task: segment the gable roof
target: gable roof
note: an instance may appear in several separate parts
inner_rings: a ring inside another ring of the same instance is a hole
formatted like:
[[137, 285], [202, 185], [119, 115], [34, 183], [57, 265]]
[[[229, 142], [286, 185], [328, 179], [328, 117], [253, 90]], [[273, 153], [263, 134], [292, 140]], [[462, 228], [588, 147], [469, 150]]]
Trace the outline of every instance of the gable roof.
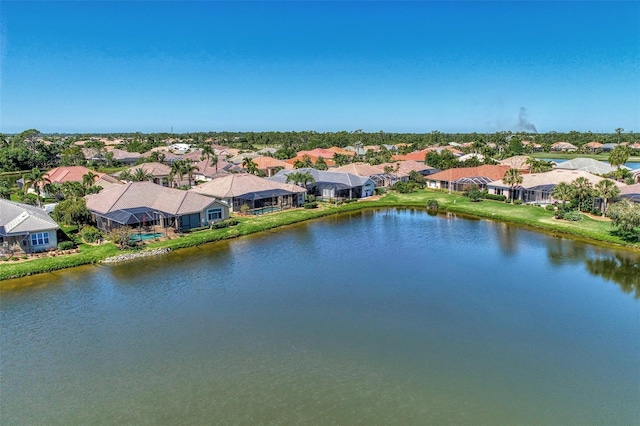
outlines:
[[260, 156], [253, 159], [254, 163], [256, 163], [258, 169], [262, 170], [270, 168], [282, 167], [285, 168], [291, 168], [293, 166], [281, 160], [272, 157], [266, 156]]
[[509, 166], [501, 165], [482, 165], [475, 167], [468, 167], [448, 169], [437, 173], [425, 176], [425, 179], [436, 181], [445, 181], [454, 182], [465, 178], [482, 177], [494, 180], [502, 179], [504, 175], [510, 168]]
[[58, 225], [43, 209], [28, 205], [4, 199], [0, 199], [0, 236], [15, 235], [22, 235], [30, 233], [48, 230], [59, 229]]
[[327, 171], [322, 171], [311, 168], [301, 168], [296, 170], [281, 170], [275, 175], [268, 179], [280, 182], [286, 182], [288, 174], [296, 172], [307, 172], [311, 174], [315, 180], [315, 184], [330, 184], [335, 185], [339, 188], [352, 188], [362, 186], [372, 179], [371, 178], [358, 176], [354, 174], [345, 172]]
[[353, 163], [338, 167], [332, 168], [328, 171], [339, 172], [344, 172], [351, 173], [358, 176], [364, 176], [369, 177], [373, 175], [384, 174], [384, 168], [377, 166], [372, 166], [368, 164], [359, 162], [360, 163]]
[[305, 193], [307, 190], [299, 186], [266, 179], [252, 174], [244, 173], [240, 174], [232, 174], [204, 183], [193, 188], [187, 191], [219, 198], [225, 198], [242, 197], [254, 193], [261, 193], [264, 197], [281, 195], [295, 193]]
[[88, 210], [104, 214], [120, 210], [144, 207], [175, 215], [181, 215], [199, 212], [215, 202], [227, 205], [218, 200], [193, 192], [164, 187], [150, 182], [131, 182], [126, 184], [105, 189], [99, 193], [85, 196]]
[[530, 170], [530, 166], [526, 163], [530, 156], [522, 155], [514, 156], [499, 161], [498, 164], [501, 165], [505, 165], [515, 169], [521, 170]]
[[[607, 163], [590, 158], [576, 158], [559, 163], [555, 168], [558, 169], [566, 169], [586, 171], [590, 173], [603, 175], [608, 173], [615, 172], [617, 168]], [[623, 165], [622, 168], [630, 169]]]
[[620, 197], [628, 199], [633, 202], [640, 203], [640, 182], [632, 185], [628, 185], [620, 188]]
[[69, 182], [83, 182], [83, 176], [91, 172], [92, 173], [99, 178], [100, 178], [106, 174], [101, 173], [83, 166], [63, 166], [52, 169], [45, 174], [45, 177], [49, 179], [52, 183], [54, 182], [58, 183]]
[[[585, 177], [593, 186], [605, 178], [583, 171], [564, 169], [554, 169], [550, 171], [542, 173], [522, 174], [522, 178], [523, 180], [519, 187], [526, 188], [531, 188], [547, 186], [551, 187], [561, 182], [570, 183], [579, 177]], [[509, 187], [511, 186], [506, 184], [500, 179], [488, 184], [493, 187]], [[620, 188], [626, 185], [616, 181], [613, 181], [616, 186]]]
[[132, 167], [128, 169], [131, 173], [135, 173], [136, 169], [142, 169], [146, 173], [150, 174], [155, 177], [164, 176], [168, 176], [171, 171], [171, 167], [167, 165], [157, 162], [148, 162], [146, 163], [142, 163], [138, 165]]

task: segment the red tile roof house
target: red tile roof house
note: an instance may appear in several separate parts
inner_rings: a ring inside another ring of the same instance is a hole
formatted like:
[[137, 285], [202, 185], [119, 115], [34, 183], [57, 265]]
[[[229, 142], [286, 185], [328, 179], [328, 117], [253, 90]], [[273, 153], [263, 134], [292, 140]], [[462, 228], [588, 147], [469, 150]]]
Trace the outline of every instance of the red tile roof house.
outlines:
[[204, 226], [229, 218], [229, 205], [222, 201], [193, 192], [165, 187], [148, 182], [131, 182], [117, 187], [113, 187], [96, 194], [86, 196], [87, 206], [97, 223], [99, 229], [104, 232], [108, 232], [123, 225], [135, 228], [150, 227], [158, 227], [162, 230], [172, 228], [178, 231], [182, 231]]
[[[550, 171], [542, 173], [522, 174], [523, 182], [513, 189], [514, 193], [512, 198], [522, 200], [523, 203], [542, 204], [551, 204], [557, 201], [551, 195], [553, 189], [558, 183], [563, 182], [569, 184], [579, 177], [584, 177], [594, 186], [599, 182], [606, 179], [584, 171], [565, 169], [554, 169]], [[511, 198], [511, 187], [500, 179], [487, 184], [487, 189], [490, 194], [504, 195], [508, 198]], [[617, 187], [621, 189], [626, 185], [613, 181]]]
[[483, 165], [476, 167], [454, 168], [446, 170], [430, 175], [425, 176], [428, 188], [441, 189], [449, 189], [449, 191], [463, 191], [467, 186], [475, 184], [484, 189], [488, 183], [502, 178], [506, 172], [510, 167], [502, 165]]
[[247, 205], [251, 213], [257, 214], [300, 206], [305, 200], [306, 189], [290, 183], [281, 183], [250, 174], [232, 174], [198, 185], [188, 191], [223, 200], [231, 207], [232, 211], [240, 211], [243, 205]]
[[262, 171], [268, 177], [275, 175], [279, 170], [284, 169], [293, 169], [292, 165], [281, 160], [272, 157], [264, 156], [260, 156], [253, 159], [253, 161], [257, 166], [258, 170]]
[[58, 241], [57, 236], [58, 225], [43, 209], [32, 206], [3, 199], [0, 199], [0, 253], [7, 255], [17, 254], [16, 252], [30, 253], [46, 251], [57, 248]]
[[[57, 183], [61, 184], [67, 182], [83, 182], [83, 177], [89, 173], [95, 174], [94, 185], [99, 186], [104, 189], [107, 188], [120, 185], [121, 183], [118, 179], [104, 173], [100, 173], [82, 166], [65, 166], [52, 169], [43, 176], [52, 183]], [[45, 191], [41, 191], [41, 195], [45, 197], [50, 197]], [[34, 191], [30, 187], [29, 192]]]

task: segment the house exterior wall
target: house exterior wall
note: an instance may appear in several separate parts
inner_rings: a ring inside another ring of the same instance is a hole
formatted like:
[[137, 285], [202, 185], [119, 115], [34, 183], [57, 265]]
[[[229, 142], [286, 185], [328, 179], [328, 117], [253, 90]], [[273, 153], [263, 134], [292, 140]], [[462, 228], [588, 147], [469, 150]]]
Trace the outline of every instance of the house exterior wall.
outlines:
[[3, 251], [15, 249], [25, 253], [34, 253], [58, 249], [57, 248], [58, 243], [57, 236], [57, 232], [54, 228], [49, 230], [35, 231], [28, 234], [20, 235], [9, 235], [4, 237], [0, 237], [0, 246], [4, 247]]

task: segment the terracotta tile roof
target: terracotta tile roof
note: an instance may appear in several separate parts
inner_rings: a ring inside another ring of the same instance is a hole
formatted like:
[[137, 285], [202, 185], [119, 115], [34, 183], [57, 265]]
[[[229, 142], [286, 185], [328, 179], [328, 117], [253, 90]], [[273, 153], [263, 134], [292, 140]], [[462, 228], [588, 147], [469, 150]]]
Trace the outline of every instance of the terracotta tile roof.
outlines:
[[171, 167], [167, 165], [157, 162], [150, 162], [148, 163], [143, 163], [132, 167], [128, 169], [131, 173], [135, 173], [137, 169], [142, 169], [146, 173], [150, 174], [155, 177], [161, 177], [168, 176], [171, 171]]
[[478, 177], [485, 177], [494, 180], [502, 179], [503, 176], [510, 167], [502, 165], [481, 165], [483, 166], [474, 167], [454, 168], [442, 171], [425, 177], [426, 179], [436, 181], [446, 181], [453, 182], [463, 178]]
[[146, 207], [174, 215], [181, 215], [203, 211], [210, 204], [221, 201], [193, 192], [169, 188], [147, 182], [131, 182], [126, 184], [105, 189], [99, 193], [86, 196], [87, 209], [104, 214], [119, 210], [141, 207]]
[[100, 173], [94, 170], [89, 169], [83, 166], [66, 166], [62, 167], [55, 168], [46, 173], [46, 177], [52, 182], [60, 183], [67, 182], [83, 182], [83, 176], [90, 172], [97, 176], [98, 179], [105, 175], [104, 173]]
[[517, 169], [521, 171], [525, 170], [529, 171], [530, 167], [526, 162], [531, 157], [524, 155], [514, 156], [502, 160], [497, 163], [500, 165], [505, 165], [511, 168]]
[[[306, 154], [300, 155], [300, 154], [295, 157], [290, 159], [284, 160], [287, 164], [294, 165], [297, 160], [303, 161], [305, 155], [309, 157], [314, 165], [315, 164], [316, 164], [319, 157]], [[328, 167], [332, 167], [335, 166], [335, 162], [331, 159], [330, 159], [323, 157], [324, 160]]]
[[383, 174], [384, 172], [383, 167], [377, 166], [372, 166], [368, 164], [364, 163], [352, 163], [346, 165], [329, 169], [329, 171], [340, 172], [345, 172], [353, 174], [359, 176], [364, 176], [369, 177], [373, 175]]
[[197, 193], [224, 199], [228, 198], [237, 197], [252, 193], [275, 190], [282, 190], [293, 193], [303, 193], [307, 190], [296, 185], [273, 181], [250, 174], [242, 173], [244, 174], [231, 174], [227, 176], [221, 177], [194, 187], [190, 191]]
[[[317, 148], [309, 151], [300, 151], [297, 153], [297, 157], [302, 157], [303, 155], [307, 155], [311, 157], [322, 157], [326, 159], [333, 159], [333, 157], [336, 152], [335, 150], [321, 148]], [[356, 155], [352, 151], [342, 150], [345, 152], [339, 152], [346, 155]]]
[[258, 169], [263, 170], [270, 168], [282, 167], [285, 168], [293, 168], [292, 165], [281, 160], [271, 157], [265, 156], [261, 156], [253, 159], [254, 163], [258, 164], [257, 165]]

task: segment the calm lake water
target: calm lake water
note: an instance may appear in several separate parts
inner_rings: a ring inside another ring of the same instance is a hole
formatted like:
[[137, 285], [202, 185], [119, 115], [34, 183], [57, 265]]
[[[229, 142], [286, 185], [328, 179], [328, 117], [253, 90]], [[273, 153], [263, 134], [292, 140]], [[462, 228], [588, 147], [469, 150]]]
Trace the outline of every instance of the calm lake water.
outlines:
[[637, 424], [640, 419], [640, 320], [638, 255], [598, 247], [489, 221], [436, 216], [413, 210], [383, 210], [351, 214], [127, 264], [85, 267], [40, 277], [2, 282], [0, 338], [0, 423], [4, 425], [48, 424], [385, 424]]

